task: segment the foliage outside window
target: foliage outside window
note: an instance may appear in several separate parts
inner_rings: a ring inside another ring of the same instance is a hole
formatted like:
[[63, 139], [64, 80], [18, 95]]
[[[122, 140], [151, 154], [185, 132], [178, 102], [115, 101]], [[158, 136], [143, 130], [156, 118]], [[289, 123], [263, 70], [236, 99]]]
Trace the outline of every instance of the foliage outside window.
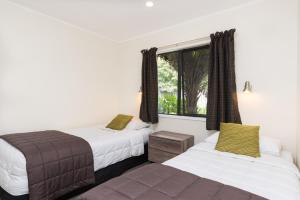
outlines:
[[208, 80], [209, 46], [202, 46], [191, 49], [187, 49], [171, 52], [160, 54], [157, 56], [158, 66], [158, 80], [159, 96], [158, 101], [159, 107], [158, 109], [161, 114], [175, 115], [192, 116], [200, 117], [206, 115], [207, 92]]

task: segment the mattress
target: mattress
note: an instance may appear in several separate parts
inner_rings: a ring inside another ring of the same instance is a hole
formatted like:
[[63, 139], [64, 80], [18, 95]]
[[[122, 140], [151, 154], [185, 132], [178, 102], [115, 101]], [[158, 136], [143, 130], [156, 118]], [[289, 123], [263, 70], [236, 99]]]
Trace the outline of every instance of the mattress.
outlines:
[[[144, 144], [148, 142], [148, 135], [153, 132], [150, 128], [146, 128], [138, 130], [130, 130], [116, 131], [104, 128], [104, 126], [99, 125], [97, 126], [89, 127], [65, 130], [60, 130], [63, 132], [80, 137], [87, 141], [90, 145], [92, 149], [94, 161], [94, 167], [95, 171], [106, 167], [110, 165], [126, 159], [130, 157], [142, 155], [144, 152]], [[0, 185], [5, 191], [14, 196], [28, 194], [28, 183], [26, 167], [26, 160], [24, 156], [20, 151], [0, 138]]]
[[222, 183], [231, 186], [244, 190], [265, 198], [273, 200], [300, 200], [300, 194], [299, 171], [292, 161], [289, 153], [283, 152], [281, 157], [262, 154], [261, 158], [255, 158], [228, 153], [221, 152], [214, 150], [215, 145], [208, 143], [201, 143], [194, 146], [184, 153], [162, 164], [169, 166], [191, 173], [195, 175]]

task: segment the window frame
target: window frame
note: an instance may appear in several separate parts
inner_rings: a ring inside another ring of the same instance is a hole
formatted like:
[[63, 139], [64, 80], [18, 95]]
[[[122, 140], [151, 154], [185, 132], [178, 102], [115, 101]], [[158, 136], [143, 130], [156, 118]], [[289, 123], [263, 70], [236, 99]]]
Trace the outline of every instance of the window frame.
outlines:
[[168, 116], [172, 116], [169, 118], [176, 118], [176, 116], [181, 117], [201, 118], [205, 118], [208, 116], [205, 114], [182, 114], [181, 111], [181, 104], [184, 100], [184, 97], [182, 102], [181, 100], [182, 96], [181, 94], [183, 85], [182, 84], [182, 80], [180, 79], [183, 79], [182, 73], [183, 71], [183, 66], [182, 64], [184, 60], [183, 57], [183, 52], [196, 50], [209, 48], [207, 49], [209, 49], [210, 45], [209, 43], [204, 43], [206, 44], [203, 44], [191, 47], [181, 48], [173, 50], [161, 52], [162, 53], [158, 52], [156, 56], [158, 57], [159, 55], [163, 54], [179, 52], [179, 57], [181, 57], [180, 61], [180, 63], [178, 59], [178, 75], [177, 94], [177, 114], [175, 114], [157, 113], [160, 115], [164, 115], [164, 117]]

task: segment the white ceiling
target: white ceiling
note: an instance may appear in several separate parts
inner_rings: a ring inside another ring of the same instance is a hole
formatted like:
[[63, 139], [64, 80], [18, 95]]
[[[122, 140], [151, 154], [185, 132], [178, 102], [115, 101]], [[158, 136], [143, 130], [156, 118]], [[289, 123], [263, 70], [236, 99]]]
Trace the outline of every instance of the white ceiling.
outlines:
[[119, 42], [127, 40], [150, 32], [155, 31], [206, 15], [241, 5], [254, 0], [152, 0], [155, 4], [154, 7], [150, 8], [145, 7], [145, 0], [10, 0], [14, 2], [33, 9], [48, 15], [97, 33], [102, 36]]

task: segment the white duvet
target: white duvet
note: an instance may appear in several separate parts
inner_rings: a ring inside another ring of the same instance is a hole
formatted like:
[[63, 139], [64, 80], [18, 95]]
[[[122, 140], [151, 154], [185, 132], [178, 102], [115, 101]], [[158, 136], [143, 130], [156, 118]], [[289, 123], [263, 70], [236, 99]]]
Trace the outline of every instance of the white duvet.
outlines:
[[[134, 130], [114, 131], [110, 129], [107, 129], [102, 126], [96, 126], [94, 127], [80, 128], [69, 130], [61, 130], [63, 132], [80, 137], [87, 141], [90, 145], [92, 149], [94, 160], [94, 167], [95, 171], [103, 168], [115, 163], [126, 159], [130, 157], [142, 155], [144, 152], [144, 144], [148, 142], [148, 137], [152, 130], [148, 128], [146, 128], [139, 130]], [[26, 167], [26, 161], [24, 155], [18, 150], [0, 138], [0, 186], [5, 190], [12, 195], [17, 196], [25, 194], [28, 194], [28, 183]]]
[[300, 200], [300, 195], [299, 172], [295, 165], [288, 159], [269, 155], [263, 155], [259, 158], [253, 158], [245, 156], [241, 156], [229, 153], [224, 153], [214, 150], [215, 145], [210, 143], [201, 143], [191, 148], [186, 152], [164, 163], [166, 165], [177, 168], [181, 170], [186, 171], [201, 177], [217, 181], [227, 185], [233, 186], [272, 200]]

